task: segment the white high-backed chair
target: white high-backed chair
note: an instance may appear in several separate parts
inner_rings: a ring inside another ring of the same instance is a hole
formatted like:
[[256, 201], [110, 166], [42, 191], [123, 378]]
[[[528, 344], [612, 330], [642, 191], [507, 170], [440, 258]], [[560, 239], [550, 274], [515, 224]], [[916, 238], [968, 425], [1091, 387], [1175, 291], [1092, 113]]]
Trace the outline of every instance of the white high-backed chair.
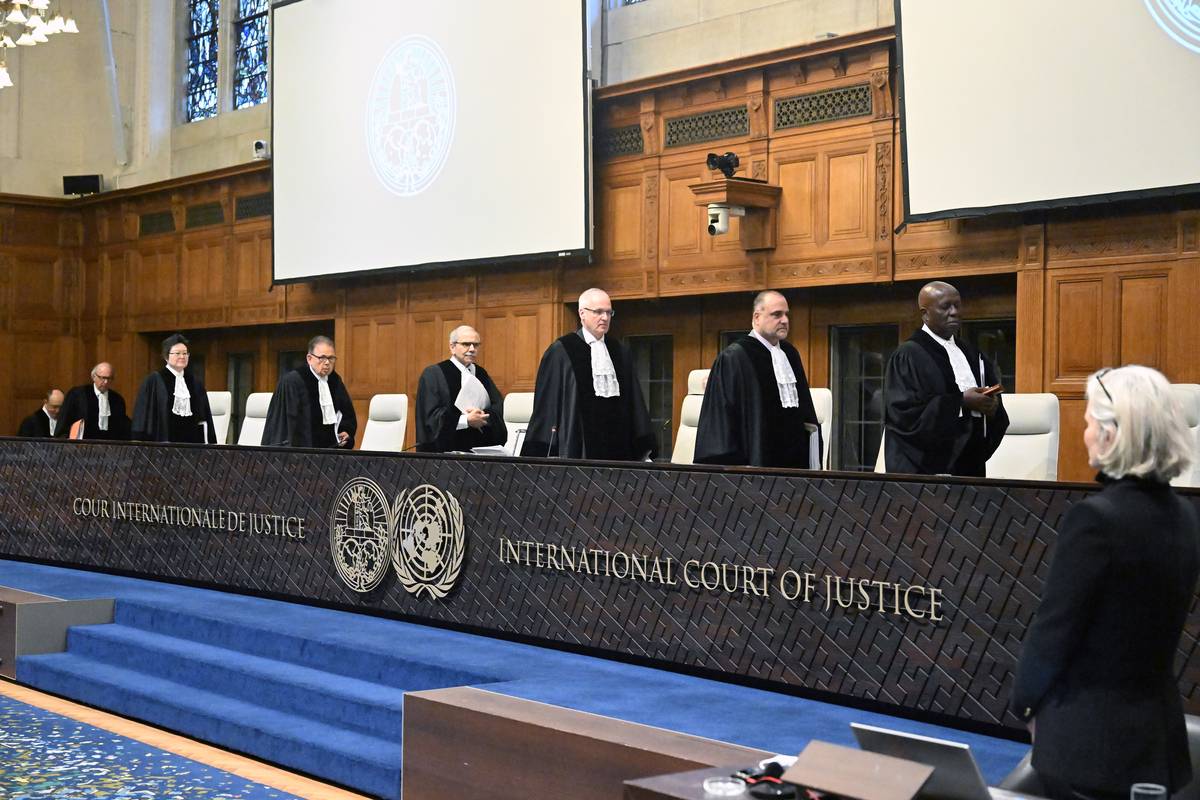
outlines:
[[821, 468], [828, 470], [830, 464], [831, 438], [833, 409], [833, 401], [831, 389], [826, 388], [809, 388], [820, 429], [821, 439], [823, 448]]
[[698, 423], [702, 406], [703, 396], [710, 370], [703, 369], [690, 371], [688, 379], [688, 392], [681, 404], [679, 429], [676, 438], [671, 459], [672, 464], [693, 464]]
[[364, 430], [360, 450], [367, 450], [393, 452], [402, 452], [404, 448], [404, 439], [406, 431], [408, 411], [408, 398], [406, 394], [376, 394], [371, 398], [367, 422]]
[[988, 461], [986, 467], [986, 477], [1031, 480], [1056, 480], [1059, 448], [1059, 402], [1056, 395], [1049, 393], [1004, 394], [1003, 403], [1009, 418], [1009, 427], [999, 446]]
[[1193, 461], [1186, 471], [1172, 481], [1172, 485], [1184, 487], [1193, 487], [1200, 486], [1200, 384], [1173, 384], [1172, 389], [1180, 403], [1189, 432], [1192, 448]]
[[241, 446], [260, 446], [265, 428], [265, 423], [272, 396], [270, 392], [251, 393], [248, 397], [237, 444]]
[[514, 456], [520, 456], [519, 449], [523, 444], [528, 425], [532, 416], [534, 393], [530, 392], [508, 393], [504, 398], [504, 420], [507, 431], [507, 439], [505, 445], [505, 449], [508, 454]]
[[226, 444], [228, 436], [232, 407], [232, 393], [228, 391], [208, 391], [207, 394], [213, 421], [212, 443], [219, 444]]

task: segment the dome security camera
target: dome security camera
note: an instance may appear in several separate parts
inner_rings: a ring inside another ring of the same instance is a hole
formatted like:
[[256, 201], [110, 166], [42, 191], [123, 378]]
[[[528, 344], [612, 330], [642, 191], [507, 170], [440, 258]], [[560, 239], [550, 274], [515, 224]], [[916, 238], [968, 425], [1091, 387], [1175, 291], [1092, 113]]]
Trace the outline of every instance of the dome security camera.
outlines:
[[715, 203], [711, 203], [707, 205], [708, 219], [708, 232], [711, 237], [728, 233], [731, 216], [745, 217], [745, 207]]

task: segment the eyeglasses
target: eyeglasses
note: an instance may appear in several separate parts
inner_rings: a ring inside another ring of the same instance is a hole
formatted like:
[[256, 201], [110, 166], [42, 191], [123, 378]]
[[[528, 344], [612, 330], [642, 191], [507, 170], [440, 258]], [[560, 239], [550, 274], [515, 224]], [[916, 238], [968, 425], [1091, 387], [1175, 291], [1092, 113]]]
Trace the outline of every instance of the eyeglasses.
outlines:
[[327, 363], [332, 364], [337, 362], [337, 356], [319, 355], [309, 353], [307, 357], [315, 359], [322, 363]]
[[587, 311], [596, 316], [611, 318], [615, 317], [615, 309], [594, 309], [585, 307], [583, 310]]
[[185, 350], [186, 351], [175, 351], [169, 352], [168, 356], [181, 356], [185, 357], [189, 356], [189, 352]]
[[461, 346], [468, 349], [473, 348], [478, 348], [481, 346], [481, 342], [469, 342], [461, 341], [455, 343], [457, 346]]
[[1114, 403], [1113, 397], [1102, 381], [1102, 377], [1112, 371], [1113, 368], [1105, 368], [1095, 374], [1095, 376], [1097, 383], [1104, 392], [1110, 403]]
[[110, 375], [106, 376], [102, 375], [96, 375], [94, 379], [101, 381], [112, 381], [112, 376]]

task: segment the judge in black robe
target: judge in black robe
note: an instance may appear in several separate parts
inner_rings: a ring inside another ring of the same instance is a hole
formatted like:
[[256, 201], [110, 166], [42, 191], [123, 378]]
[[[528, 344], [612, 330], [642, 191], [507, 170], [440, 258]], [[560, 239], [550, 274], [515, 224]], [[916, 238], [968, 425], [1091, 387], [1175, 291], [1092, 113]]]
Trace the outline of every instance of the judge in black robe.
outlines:
[[[503, 418], [503, 401], [498, 389], [488, 374], [476, 361], [481, 342], [478, 332], [468, 326], [460, 326], [450, 333], [451, 358], [427, 367], [420, 377], [416, 399], [416, 431], [417, 449], [424, 452], [470, 452], [472, 448], [502, 445], [507, 441], [507, 431]], [[481, 406], [465, 403], [461, 408], [457, 403], [464, 379], [464, 370], [469, 370], [486, 391], [487, 403]]]
[[[822, 463], [819, 425], [803, 365], [798, 352], [785, 338], [789, 330], [787, 299], [777, 292], [767, 291], [755, 297], [752, 325], [754, 333], [737, 340], [719, 354], [711, 369], [705, 390], [696, 435], [694, 463], [820, 469]], [[795, 406], [784, 407], [770, 347], [772, 340], [780, 348], [795, 376]]]
[[[608, 294], [598, 289], [589, 289], [579, 299], [579, 312], [583, 328], [556, 339], [543, 355], [536, 378], [533, 410], [521, 452], [522, 456], [581, 458], [607, 460], [643, 460], [657, 455], [657, 443], [628, 349], [608, 334], [613, 310]], [[598, 396], [594, 388], [598, 379], [593, 373], [593, 356], [589, 336], [606, 349], [620, 393], [615, 396]]]
[[[987, 396], [981, 390], [999, 383], [998, 370], [969, 343], [959, 338], [961, 297], [951, 285], [935, 281], [922, 288], [919, 301], [925, 326], [899, 347], [888, 362], [885, 377], [885, 468], [889, 473], [934, 474], [985, 477], [987, 461], [999, 445], [1008, 427], [1008, 418], [999, 395]], [[953, 341], [964, 356], [973, 386], [961, 387], [947, 348], [934, 337]]]
[[[206, 391], [201, 378], [187, 370], [190, 357], [189, 341], [180, 334], [174, 334], [163, 340], [162, 349], [165, 366], [147, 375], [140, 387], [135, 403], [132, 421], [132, 439], [140, 441], [208, 444], [215, 442], [213, 421]], [[188, 394], [187, 402], [181, 404], [175, 396], [176, 376], [180, 371]]]
[[[32, 438], [50, 438], [56, 432], [62, 406], [64, 402], [64, 394], [59, 390], [53, 389], [48, 394], [43, 406], [20, 423], [17, 435], [21, 437]], [[56, 431], [51, 431], [51, 423], [52, 419], [56, 427]]]
[[[318, 335], [309, 344], [306, 365], [282, 375], [271, 400], [264, 426], [262, 445], [302, 447], [352, 447], [357, 429], [357, 421], [352, 402], [340, 377], [334, 370], [336, 359], [332, 339]], [[320, 401], [319, 378], [326, 377], [335, 415], [341, 413], [340, 421], [324, 423]]]
[[[126, 405], [122, 396], [114, 390], [109, 389], [114, 376], [113, 367], [107, 361], [96, 365], [91, 372], [92, 383], [74, 387], [66, 395], [55, 432], [56, 438], [67, 438], [75, 422], [83, 421], [83, 440], [128, 440], [130, 436], [130, 422], [126, 412]], [[101, 430], [99, 422], [99, 393], [103, 393], [108, 401], [110, 413], [107, 430]]]

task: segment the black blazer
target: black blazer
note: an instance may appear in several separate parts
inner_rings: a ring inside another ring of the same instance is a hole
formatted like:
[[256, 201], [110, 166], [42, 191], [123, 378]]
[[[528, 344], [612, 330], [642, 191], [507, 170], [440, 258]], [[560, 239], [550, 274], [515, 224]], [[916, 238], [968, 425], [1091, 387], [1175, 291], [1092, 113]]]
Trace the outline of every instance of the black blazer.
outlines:
[[1037, 720], [1032, 761], [1034, 769], [1077, 787], [1125, 793], [1133, 782], [1155, 782], [1177, 791], [1192, 779], [1184, 716], [1174, 665], [1178, 643], [1191, 604], [1200, 567], [1200, 532], [1194, 507], [1164, 484], [1130, 478], [1114, 481], [1101, 477], [1105, 488], [1071, 508], [1062, 525], [1039, 609], [1022, 647], [1011, 707], [1021, 718]]

